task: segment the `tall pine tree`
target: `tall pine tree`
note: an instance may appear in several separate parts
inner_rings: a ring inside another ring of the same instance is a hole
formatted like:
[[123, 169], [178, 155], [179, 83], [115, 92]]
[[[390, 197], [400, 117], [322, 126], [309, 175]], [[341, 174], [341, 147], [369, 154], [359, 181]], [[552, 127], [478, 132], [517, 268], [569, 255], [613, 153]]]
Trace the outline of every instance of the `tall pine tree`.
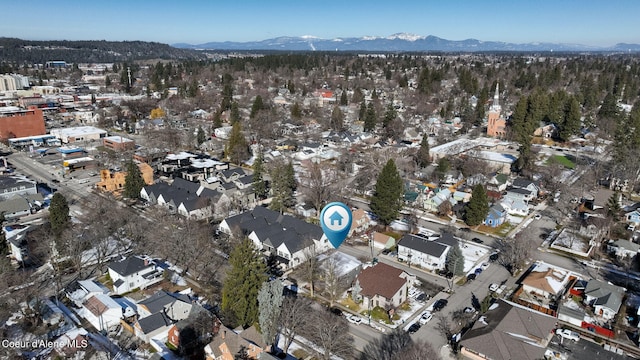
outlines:
[[137, 164], [131, 160], [127, 162], [126, 171], [125, 182], [122, 194], [124, 198], [134, 199], [138, 199], [140, 197], [140, 193], [145, 184], [143, 179], [139, 168]]
[[242, 127], [240, 122], [235, 122], [232, 127], [229, 137], [225, 152], [230, 161], [236, 164], [240, 164], [249, 157], [249, 151], [247, 142], [242, 132]]
[[263, 157], [261, 151], [257, 157], [253, 165], [253, 171], [254, 169], [253, 178], [253, 189], [257, 199], [261, 200], [266, 198], [267, 194], [267, 187], [266, 182], [264, 179], [264, 170]]
[[429, 166], [431, 162], [430, 159], [430, 149], [427, 135], [423, 134], [422, 140], [420, 146], [416, 155], [416, 162], [419, 167], [423, 168]]
[[251, 240], [244, 238], [234, 249], [230, 255], [229, 260], [230, 267], [223, 285], [221, 306], [223, 310], [235, 320], [235, 324], [240, 326], [247, 327], [257, 323], [259, 315], [258, 295], [263, 283], [267, 280], [266, 271], [266, 266], [261, 255], [255, 248]]
[[69, 208], [67, 200], [61, 193], [57, 192], [53, 196], [49, 208], [49, 220], [52, 232], [56, 237], [60, 235], [67, 227], [69, 223], [70, 219], [69, 212]]
[[378, 177], [374, 194], [371, 199], [370, 206], [373, 213], [377, 215], [379, 219], [385, 226], [398, 218], [399, 213], [403, 206], [403, 192], [404, 194], [403, 182], [397, 169], [393, 159], [389, 159]]
[[377, 120], [376, 118], [376, 114], [373, 102], [372, 102], [367, 105], [367, 106], [365, 114], [364, 123], [364, 131], [367, 132], [375, 130]]
[[466, 209], [466, 220], [467, 225], [471, 226], [475, 226], [483, 223], [488, 214], [489, 210], [489, 204], [487, 195], [483, 185], [479, 184], [473, 188], [471, 200], [468, 203]]

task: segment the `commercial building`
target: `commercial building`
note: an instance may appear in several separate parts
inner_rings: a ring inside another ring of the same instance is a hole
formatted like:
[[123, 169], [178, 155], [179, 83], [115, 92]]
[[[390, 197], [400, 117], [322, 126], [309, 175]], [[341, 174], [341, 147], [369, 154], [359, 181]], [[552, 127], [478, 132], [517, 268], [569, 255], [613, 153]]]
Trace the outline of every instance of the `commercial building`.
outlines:
[[37, 109], [27, 110], [15, 107], [4, 107], [0, 109], [0, 139], [4, 140], [12, 138], [41, 135], [46, 134], [44, 118], [42, 110]]
[[49, 132], [53, 135], [60, 139], [62, 143], [70, 143], [97, 140], [107, 137], [107, 131], [91, 126], [81, 126], [79, 127], [61, 128], [53, 129]]
[[103, 138], [103, 146], [106, 148], [111, 149], [115, 151], [120, 151], [131, 150], [135, 148], [135, 144], [134, 140], [120, 136], [110, 136]]

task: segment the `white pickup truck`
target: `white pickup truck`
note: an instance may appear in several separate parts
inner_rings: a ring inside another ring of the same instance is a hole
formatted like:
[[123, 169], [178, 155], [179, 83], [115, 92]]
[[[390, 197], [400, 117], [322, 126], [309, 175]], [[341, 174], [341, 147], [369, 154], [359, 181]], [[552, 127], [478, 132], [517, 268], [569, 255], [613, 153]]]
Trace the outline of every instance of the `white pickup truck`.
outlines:
[[579, 341], [580, 337], [580, 335], [576, 332], [572, 331], [568, 329], [557, 329], [555, 333], [564, 339], [571, 340], [575, 342]]

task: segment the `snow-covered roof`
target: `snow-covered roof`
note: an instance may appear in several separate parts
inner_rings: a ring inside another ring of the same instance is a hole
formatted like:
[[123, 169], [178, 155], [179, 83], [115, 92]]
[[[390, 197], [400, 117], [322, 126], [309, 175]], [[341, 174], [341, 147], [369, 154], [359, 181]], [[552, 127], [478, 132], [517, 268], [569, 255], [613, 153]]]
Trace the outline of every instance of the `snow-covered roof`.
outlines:
[[181, 153], [173, 154], [174, 153], [167, 154], [166, 159], [169, 160], [182, 160], [196, 157], [196, 155], [186, 152], [179, 152]]
[[226, 163], [211, 159], [196, 159], [192, 158], [191, 161], [191, 166], [195, 167], [196, 168], [209, 168], [214, 167], [218, 165], [223, 165]]

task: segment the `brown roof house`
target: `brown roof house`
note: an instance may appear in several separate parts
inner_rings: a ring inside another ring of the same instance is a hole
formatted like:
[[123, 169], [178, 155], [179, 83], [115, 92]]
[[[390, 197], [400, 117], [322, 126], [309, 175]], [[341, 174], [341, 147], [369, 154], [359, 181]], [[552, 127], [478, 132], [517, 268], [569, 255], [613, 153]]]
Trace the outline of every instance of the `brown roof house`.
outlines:
[[563, 269], [541, 262], [537, 262], [530, 273], [522, 282], [523, 291], [541, 298], [551, 299], [555, 299], [563, 294], [566, 287], [571, 279], [571, 275], [570, 271]]
[[478, 360], [482, 359], [503, 360], [526, 360], [543, 359], [546, 348], [553, 335], [552, 331], [555, 327], [557, 319], [551, 316], [534, 311], [527, 308], [501, 299], [486, 312], [460, 340], [460, 352], [465, 359]]
[[363, 233], [368, 229], [370, 225], [370, 221], [368, 215], [363, 209], [357, 209], [352, 212], [352, 222], [349, 234], [348, 236], [352, 236], [355, 234]]
[[396, 241], [394, 237], [381, 233], [377, 232], [373, 232], [372, 236], [373, 246], [374, 248], [379, 249], [389, 249], [393, 248], [396, 244]]
[[383, 263], [377, 263], [377, 264], [362, 270], [355, 280], [352, 290], [352, 296], [357, 300], [361, 300], [365, 309], [380, 307], [388, 311], [396, 308], [406, 301], [408, 297], [408, 288], [412, 285], [415, 280], [415, 276], [409, 274], [403, 270]]
[[236, 356], [245, 355], [250, 359], [259, 359], [267, 345], [253, 325], [240, 333], [237, 333], [221, 324], [217, 333], [209, 344], [205, 346], [206, 360], [234, 360]]

